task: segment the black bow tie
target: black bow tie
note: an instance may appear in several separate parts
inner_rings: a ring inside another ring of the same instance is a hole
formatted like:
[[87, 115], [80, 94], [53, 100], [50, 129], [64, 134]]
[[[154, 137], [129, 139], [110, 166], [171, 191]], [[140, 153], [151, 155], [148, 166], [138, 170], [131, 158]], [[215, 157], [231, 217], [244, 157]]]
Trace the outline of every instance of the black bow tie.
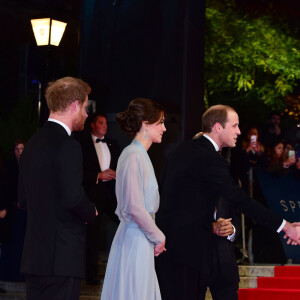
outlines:
[[106, 139], [103, 138], [103, 139], [96, 138], [96, 143], [101, 142], [106, 143], [107, 142]]

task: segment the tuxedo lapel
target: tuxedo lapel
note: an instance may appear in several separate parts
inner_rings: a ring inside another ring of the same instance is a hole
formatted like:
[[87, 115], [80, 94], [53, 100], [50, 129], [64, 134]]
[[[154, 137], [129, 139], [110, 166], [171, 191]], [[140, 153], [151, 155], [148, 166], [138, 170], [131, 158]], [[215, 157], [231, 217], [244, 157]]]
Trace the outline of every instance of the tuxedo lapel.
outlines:
[[91, 135], [90, 135], [88, 139], [89, 150], [87, 151], [87, 155], [89, 156], [88, 160], [89, 159], [91, 164], [97, 166], [101, 173], [101, 168], [98, 157], [95, 147], [93, 139]]

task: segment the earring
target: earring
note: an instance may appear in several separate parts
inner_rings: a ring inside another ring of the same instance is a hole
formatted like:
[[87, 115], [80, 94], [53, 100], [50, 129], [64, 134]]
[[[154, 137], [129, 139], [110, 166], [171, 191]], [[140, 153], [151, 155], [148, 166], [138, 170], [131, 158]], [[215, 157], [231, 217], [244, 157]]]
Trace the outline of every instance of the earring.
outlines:
[[144, 136], [147, 141], [148, 138], [148, 131], [149, 130], [145, 129], [145, 136]]

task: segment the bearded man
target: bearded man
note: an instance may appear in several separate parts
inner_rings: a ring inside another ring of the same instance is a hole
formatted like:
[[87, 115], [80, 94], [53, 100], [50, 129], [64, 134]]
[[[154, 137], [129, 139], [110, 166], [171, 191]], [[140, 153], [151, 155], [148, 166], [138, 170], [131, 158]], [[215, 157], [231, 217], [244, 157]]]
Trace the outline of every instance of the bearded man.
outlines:
[[22, 258], [21, 272], [25, 273], [27, 289], [27, 300], [53, 299], [70, 300], [79, 299], [81, 278], [85, 277], [85, 236], [86, 232], [85, 223], [93, 221], [97, 212], [94, 205], [87, 197], [82, 186], [82, 157], [80, 143], [71, 137], [71, 132], [82, 130], [87, 116], [86, 109], [88, 102], [88, 95], [91, 90], [90, 86], [79, 78], [65, 77], [49, 83], [45, 95], [50, 114], [48, 121], [28, 142], [20, 160], [19, 185], [19, 205], [27, 210], [28, 219]]

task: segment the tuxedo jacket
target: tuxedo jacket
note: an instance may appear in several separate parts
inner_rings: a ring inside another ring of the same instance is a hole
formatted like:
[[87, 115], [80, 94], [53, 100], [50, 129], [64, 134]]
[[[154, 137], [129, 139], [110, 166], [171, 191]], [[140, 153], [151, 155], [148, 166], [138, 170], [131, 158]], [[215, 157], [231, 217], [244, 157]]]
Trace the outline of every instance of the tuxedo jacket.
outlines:
[[84, 278], [85, 274], [85, 246], [86, 222], [92, 222], [95, 216], [95, 207], [86, 195], [82, 187], [82, 157], [80, 144], [67, 134], [66, 130], [59, 124], [49, 121], [27, 143], [20, 160], [19, 183], [19, 198], [20, 206], [26, 209], [28, 216], [21, 268], [21, 272], [43, 276], [63, 276]]
[[[102, 182], [100, 179], [97, 184], [98, 173], [102, 171], [99, 162], [96, 150], [91, 135], [89, 134], [83, 138], [79, 139], [82, 147], [83, 161], [83, 185], [86, 192], [89, 197], [93, 202], [96, 206], [99, 211], [103, 211], [110, 215], [114, 216], [114, 212], [116, 208], [117, 203], [115, 193], [115, 180], [108, 181]], [[109, 138], [105, 138], [111, 155], [111, 159], [109, 168], [116, 171], [117, 163], [120, 153], [120, 149], [117, 142], [114, 140]]]
[[238, 186], [230, 175], [228, 161], [217, 153], [213, 145], [206, 137], [202, 136], [198, 139], [186, 142], [174, 149], [167, 158], [162, 177], [161, 188], [161, 202], [157, 217], [157, 225], [166, 234], [166, 247], [168, 251], [164, 253], [165, 257], [170, 256], [199, 271], [202, 279], [210, 279], [212, 268], [213, 240], [212, 228], [213, 216], [217, 201], [221, 197], [227, 200], [229, 204], [229, 209], [232, 213], [237, 212], [243, 212], [269, 228], [276, 231], [282, 223], [282, 219], [271, 212], [254, 200], [247, 196], [243, 190]]
[[[235, 254], [234, 241], [227, 240], [227, 237], [221, 237], [217, 235], [213, 235], [213, 254], [214, 252], [213, 261], [213, 274], [218, 276], [218, 278], [223, 278], [222, 283], [226, 282], [231, 283], [235, 283], [239, 282], [239, 275], [236, 255]], [[232, 218], [231, 222], [235, 229], [235, 236], [234, 240], [237, 239], [241, 231], [241, 215], [238, 213], [234, 213], [230, 211], [230, 204], [224, 199], [219, 199], [216, 206], [217, 210], [216, 219], [221, 218], [227, 219]]]

